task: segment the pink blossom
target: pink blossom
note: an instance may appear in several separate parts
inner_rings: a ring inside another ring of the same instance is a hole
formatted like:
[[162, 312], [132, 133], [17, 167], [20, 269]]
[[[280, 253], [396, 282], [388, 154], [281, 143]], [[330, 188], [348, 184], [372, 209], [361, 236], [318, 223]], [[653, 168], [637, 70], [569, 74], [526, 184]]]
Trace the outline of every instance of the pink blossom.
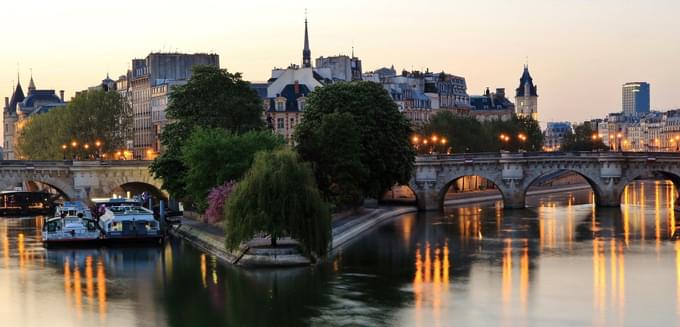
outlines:
[[212, 188], [209, 193], [207, 198], [208, 202], [208, 207], [205, 213], [204, 217], [204, 221], [208, 223], [214, 223], [223, 220], [223, 211], [224, 205], [234, 189], [235, 185], [235, 181], [228, 181], [222, 185]]

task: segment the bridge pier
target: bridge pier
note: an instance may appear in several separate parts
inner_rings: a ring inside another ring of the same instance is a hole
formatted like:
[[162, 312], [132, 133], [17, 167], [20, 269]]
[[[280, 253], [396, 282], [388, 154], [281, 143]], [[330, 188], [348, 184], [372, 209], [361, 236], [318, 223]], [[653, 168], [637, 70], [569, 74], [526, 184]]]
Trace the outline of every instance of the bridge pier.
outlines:
[[436, 189], [426, 189], [422, 190], [415, 190], [417, 206], [420, 211], [437, 211], [442, 209], [443, 200], [441, 197], [440, 191]]
[[508, 194], [503, 194], [503, 205], [504, 209], [524, 209], [526, 206], [526, 198], [524, 192], [519, 191], [515, 192], [512, 192]]

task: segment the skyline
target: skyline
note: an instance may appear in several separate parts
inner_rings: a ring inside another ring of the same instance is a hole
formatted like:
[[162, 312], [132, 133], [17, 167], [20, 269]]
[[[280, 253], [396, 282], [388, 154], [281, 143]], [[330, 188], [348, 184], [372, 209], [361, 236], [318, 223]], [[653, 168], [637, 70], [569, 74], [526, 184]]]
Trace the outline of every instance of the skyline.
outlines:
[[[115, 6], [78, 0], [60, 4], [29, 0], [21, 3], [36, 8], [25, 12], [17, 2], [8, 4], [9, 9], [0, 14], [0, 29], [13, 32], [6, 35], [7, 48], [0, 56], [0, 95], [9, 97], [19, 61], [22, 87], [27, 85], [31, 68], [38, 88], [65, 89], [68, 99], [77, 91], [96, 84], [109, 73], [113, 79], [127, 70], [133, 58], [141, 58], [156, 51], [211, 52], [219, 54], [221, 66], [232, 72], [242, 72], [245, 79], [255, 82], [268, 80], [271, 68], [300, 64], [303, 44], [304, 12], [308, 7], [310, 43], [312, 58], [350, 53], [353, 45], [366, 71], [394, 65], [396, 69], [443, 71], [465, 77], [470, 95], [480, 95], [486, 88], [505, 88], [513, 97], [527, 57], [532, 75], [538, 87], [540, 121], [581, 121], [621, 111], [621, 85], [627, 82], [644, 81], [651, 83], [651, 109], [656, 110], [680, 109], [680, 98], [675, 93], [680, 84], [674, 77], [680, 75], [680, 36], [672, 32], [680, 27], [672, 15], [680, 9], [680, 4], [667, 0], [658, 0], [652, 5], [634, 1], [625, 2], [606, 0], [594, 4], [587, 1], [547, 1], [525, 0], [508, 3], [498, 0], [467, 2], [426, 1], [418, 8], [404, 1], [345, 2], [341, 4], [303, 1], [296, 7], [272, 1], [258, 1], [259, 5], [223, 4], [206, 0], [194, 1], [192, 8], [186, 8], [181, 1], [169, 1], [162, 7], [152, 4], [121, 0]], [[160, 24], [146, 26], [139, 18], [153, 12]], [[44, 23], [60, 15], [82, 15], [77, 19], [59, 20], [57, 25]], [[37, 20], [38, 24], [21, 24]], [[15, 26], [26, 27], [23, 32]]]

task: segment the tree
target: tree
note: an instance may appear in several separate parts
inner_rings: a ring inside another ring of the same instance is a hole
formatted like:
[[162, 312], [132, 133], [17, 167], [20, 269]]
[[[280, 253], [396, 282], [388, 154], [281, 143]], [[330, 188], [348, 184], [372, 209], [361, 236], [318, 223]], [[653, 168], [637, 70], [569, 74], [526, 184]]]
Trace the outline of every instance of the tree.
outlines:
[[608, 146], [605, 145], [602, 140], [592, 128], [589, 122], [583, 124], [575, 125], [573, 131], [574, 132], [568, 131], [564, 137], [561, 147], [561, 151], [587, 151], [608, 150]]
[[250, 88], [250, 83], [243, 80], [240, 73], [233, 74], [213, 66], [196, 66], [190, 79], [187, 84], [174, 87], [170, 97], [170, 102], [166, 111], [167, 116], [172, 122], [166, 126], [161, 136], [161, 141], [165, 148], [165, 152], [155, 160], [151, 167], [154, 176], [163, 180], [163, 188], [170, 192], [173, 196], [182, 198], [186, 195], [185, 190], [184, 178], [187, 168], [181, 161], [182, 145], [196, 127], [217, 128], [222, 128], [236, 133], [240, 133], [263, 128], [262, 113], [263, 109], [262, 102], [255, 91]]
[[367, 168], [361, 161], [360, 154], [362, 150], [360, 135], [355, 128], [355, 123], [352, 115], [346, 112], [340, 113], [335, 112], [323, 116], [318, 129], [310, 130], [305, 142], [301, 144], [300, 148], [304, 147], [305, 152], [315, 154], [313, 165], [318, 186], [328, 200], [339, 206], [355, 206], [362, 201], [364, 193], [362, 185], [368, 174]]
[[[80, 93], [64, 107], [54, 109], [46, 113], [31, 117], [20, 132], [17, 149], [22, 157], [35, 160], [52, 160], [61, 159], [68, 151], [68, 157], [73, 154], [83, 158], [95, 154], [96, 149], [95, 142], [99, 141], [101, 145], [100, 153], [114, 152], [122, 147], [128, 137], [128, 132], [131, 125], [131, 115], [129, 106], [124, 98], [116, 92], [107, 92], [99, 90]], [[74, 150], [70, 145], [74, 140], [79, 146]], [[66, 152], [61, 147], [65, 144], [70, 146]], [[89, 149], [84, 148], [83, 144], [88, 144]]]
[[[486, 131], [485, 136], [494, 147], [489, 151], [496, 151], [500, 150], [515, 151], [521, 150], [528, 151], [541, 151], [543, 143], [543, 136], [538, 122], [530, 117], [519, 117], [515, 115], [510, 119], [505, 121], [498, 120], [485, 123], [484, 126]], [[500, 136], [507, 136], [507, 141], [500, 140]]]
[[[408, 182], [412, 172], [415, 153], [409, 141], [412, 131], [408, 120], [399, 112], [395, 103], [381, 85], [373, 82], [361, 81], [357, 82], [340, 83], [315, 89], [306, 101], [304, 118], [296, 129], [295, 136], [298, 151], [304, 160], [312, 163], [316, 177], [325, 194], [333, 194], [337, 192], [332, 188], [340, 183], [349, 188], [360, 187], [361, 195], [377, 198], [396, 183], [404, 184]], [[333, 159], [336, 155], [351, 161], [347, 165], [334, 163]], [[324, 130], [337, 122], [337, 127], [328, 131]], [[355, 178], [352, 183], [345, 183], [347, 178]], [[355, 172], [366, 172], [363, 174], [355, 174]], [[327, 117], [333, 114], [339, 115]]]
[[[445, 152], [450, 148], [451, 152], [455, 153], [474, 152], [483, 152], [488, 151], [491, 146], [490, 138], [486, 136], [483, 124], [474, 118], [457, 116], [453, 113], [449, 111], [442, 111], [432, 116], [427, 124], [422, 127], [420, 132], [422, 137], [429, 137], [433, 135], [444, 137], [447, 141], [446, 145], [436, 145], [437, 152]], [[428, 152], [432, 147], [419, 145], [419, 152], [423, 153]]]
[[249, 241], [258, 233], [268, 233], [271, 237], [271, 245], [276, 246], [278, 237], [288, 236], [298, 241], [306, 254], [326, 256], [331, 240], [330, 213], [315, 183], [313, 172], [307, 163], [300, 162], [297, 153], [285, 148], [270, 152], [263, 151], [257, 153], [252, 166], [242, 181], [238, 183], [225, 208], [226, 245], [228, 249], [237, 249], [241, 243]]
[[252, 131], [242, 134], [237, 134], [221, 128], [197, 128], [191, 135], [182, 148], [182, 154], [180, 158], [183, 166], [187, 167], [183, 179], [187, 196], [195, 203], [200, 211], [204, 210], [207, 206], [206, 197], [211, 188], [222, 184], [226, 181], [239, 181], [251, 165], [255, 153], [264, 150], [272, 150], [285, 144], [283, 138], [268, 131]]

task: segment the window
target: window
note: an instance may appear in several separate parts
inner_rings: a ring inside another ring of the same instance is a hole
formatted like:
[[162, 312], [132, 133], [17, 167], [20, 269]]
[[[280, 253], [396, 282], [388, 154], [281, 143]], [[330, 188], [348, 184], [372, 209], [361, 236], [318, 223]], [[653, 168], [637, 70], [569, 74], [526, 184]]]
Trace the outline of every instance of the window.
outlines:
[[276, 100], [275, 109], [277, 111], [285, 111], [285, 100]]
[[305, 98], [301, 98], [299, 99], [298, 100], [298, 105], [299, 111], [304, 111], [305, 103]]
[[284, 127], [284, 119], [282, 118], [278, 118], [277, 121], [277, 129], [283, 129]]

